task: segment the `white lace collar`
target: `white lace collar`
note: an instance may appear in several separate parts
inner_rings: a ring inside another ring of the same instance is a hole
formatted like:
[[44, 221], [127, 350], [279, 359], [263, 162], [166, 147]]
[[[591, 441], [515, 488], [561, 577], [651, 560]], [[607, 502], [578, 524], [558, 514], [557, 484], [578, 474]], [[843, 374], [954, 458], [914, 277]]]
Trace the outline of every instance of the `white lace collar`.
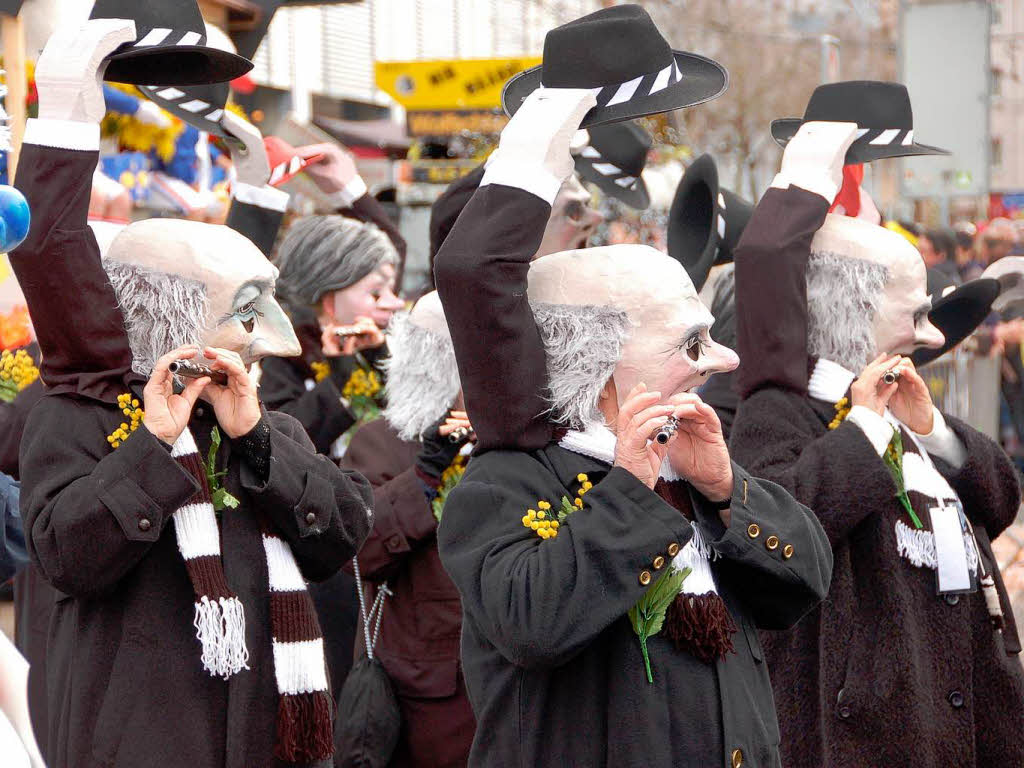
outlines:
[[[585, 431], [569, 430], [559, 442], [559, 447], [589, 457], [606, 464], [611, 465], [615, 462], [616, 435], [603, 424], [590, 425]], [[662, 465], [659, 476], [666, 481], [676, 481], [682, 479], [671, 467], [666, 459]]]
[[810, 376], [808, 383], [808, 395], [813, 398], [831, 403], [835, 403], [846, 395], [848, 389], [857, 376], [839, 364], [823, 358], [819, 358]]

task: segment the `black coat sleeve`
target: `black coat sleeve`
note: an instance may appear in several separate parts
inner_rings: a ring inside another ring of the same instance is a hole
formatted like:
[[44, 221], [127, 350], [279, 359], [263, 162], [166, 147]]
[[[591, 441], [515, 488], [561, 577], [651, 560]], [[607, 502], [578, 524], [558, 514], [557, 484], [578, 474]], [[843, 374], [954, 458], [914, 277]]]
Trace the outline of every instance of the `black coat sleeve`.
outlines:
[[814, 416], [803, 396], [765, 388], [742, 402], [731, 434], [730, 449], [734, 460], [753, 475], [781, 485], [801, 503], [813, 510], [834, 547], [843, 541], [865, 517], [892, 506], [896, 488], [889, 471], [860, 428], [847, 421], [834, 430], [822, 434], [809, 423]]
[[122, 415], [112, 407], [88, 404], [65, 396], [46, 396], [29, 415], [21, 452], [23, 487], [21, 506], [30, 556], [53, 586], [70, 595], [88, 597], [113, 592], [119, 581], [144, 558], [160, 537], [175, 511], [195, 494], [199, 487], [158, 439], [142, 425], [115, 451], [104, 438], [120, 423]]
[[83, 394], [113, 403], [131, 376], [132, 354], [115, 294], [102, 266], [99, 247], [87, 221], [93, 173], [98, 161], [98, 152], [57, 149], [26, 143], [22, 148], [15, 185], [29, 201], [32, 217], [28, 238], [10, 254], [11, 263], [27, 302], [42, 355], [41, 377], [51, 391]]
[[[730, 503], [730, 525], [725, 529], [719, 511], [694, 492], [694, 510], [703, 530], [709, 531], [716, 537], [708, 543], [719, 557], [718, 573], [729, 581], [760, 629], [788, 629], [826, 597], [830, 586], [833, 560], [828, 538], [816, 517], [778, 484], [757, 478], [733, 463], [734, 488]], [[774, 534], [781, 542], [775, 550], [768, 549], [764, 542]], [[792, 554], [788, 559], [785, 555], [787, 545], [792, 547]]]
[[965, 445], [967, 459], [961, 467], [955, 468], [937, 456], [932, 457], [937, 470], [944, 476], [956, 492], [964, 506], [964, 510], [973, 523], [983, 525], [990, 539], [994, 539], [1013, 523], [1019, 511], [1021, 491], [1017, 474], [1003, 449], [992, 440], [967, 424], [950, 416], [944, 416], [947, 424]]
[[270, 413], [267, 418], [270, 429], [270, 454], [269, 471], [264, 480], [256, 469], [243, 462], [240, 480], [255, 511], [266, 515], [289, 545], [304, 576], [311, 581], [322, 581], [331, 576], [356, 553], [372, 527], [372, 491], [368, 483], [358, 472], [342, 470], [328, 458], [317, 453], [301, 425], [286, 414]]
[[763, 387], [775, 387], [802, 394], [806, 392], [808, 378], [806, 268], [814, 235], [824, 222], [829, 206], [823, 197], [796, 187], [785, 189], [769, 189], [757, 206], [735, 251], [735, 289], [737, 313], [737, 343], [741, 364], [737, 372], [737, 384], [741, 399]]
[[535, 451], [550, 443], [552, 428], [545, 415], [548, 405], [545, 399], [546, 365], [542, 340], [529, 305], [526, 286], [529, 265], [540, 244], [551, 207], [541, 199], [520, 189], [490, 184], [475, 191], [435, 258], [435, 279], [450, 330], [468, 413], [478, 438], [477, 456], [496, 447]]
[[355, 422], [355, 418], [343, 403], [340, 391], [330, 376], [307, 390], [304, 378], [298, 368], [290, 361], [280, 358], [267, 358], [261, 361], [260, 397], [268, 409], [285, 413], [297, 420], [303, 427], [319, 453], [329, 454], [332, 446]]
[[527, 454], [501, 451], [474, 458], [460, 484], [449, 494], [438, 535], [441, 561], [461, 594], [464, 612], [510, 663], [526, 668], [549, 668], [564, 665], [613, 623], [622, 619], [647, 589], [637, 578], [658, 554], [663, 554], [671, 543], [685, 544], [692, 536], [692, 527], [684, 516], [622, 468], [614, 468], [585, 495], [585, 508], [573, 514], [553, 538], [543, 540], [522, 523], [523, 516], [541, 500], [549, 501], [556, 511], [562, 494], [569, 495], [536, 459]]

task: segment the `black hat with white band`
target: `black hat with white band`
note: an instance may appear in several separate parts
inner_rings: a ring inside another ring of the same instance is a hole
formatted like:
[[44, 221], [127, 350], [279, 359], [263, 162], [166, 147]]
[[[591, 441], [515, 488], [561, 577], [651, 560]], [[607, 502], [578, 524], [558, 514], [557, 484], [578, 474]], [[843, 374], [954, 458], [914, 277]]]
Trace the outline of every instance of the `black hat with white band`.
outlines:
[[861, 164], [884, 158], [924, 155], [949, 155], [947, 150], [915, 142], [912, 110], [908, 91], [903, 84], [877, 81], [847, 81], [817, 86], [810, 99], [803, 118], [786, 118], [774, 120], [771, 125], [772, 137], [784, 147], [796, 133], [804, 122], [819, 121], [856, 123], [859, 129], [857, 137], [846, 154], [845, 164]]
[[592, 89], [596, 94], [597, 104], [584, 118], [580, 127], [586, 128], [674, 110], [706, 102], [722, 94], [728, 86], [728, 74], [724, 67], [711, 59], [691, 53], [672, 50], [645, 10], [638, 5], [628, 4], [606, 8], [549, 31], [545, 38], [542, 64], [517, 74], [506, 83], [502, 95], [502, 106], [508, 115], [514, 115], [528, 95], [539, 88]]
[[669, 214], [667, 237], [668, 254], [683, 264], [697, 291], [702, 289], [712, 266], [733, 261], [733, 251], [751, 217], [754, 207], [752, 203], [719, 186], [717, 167], [712, 157], [705, 153], [691, 164], [677, 188]]
[[123, 45], [110, 55], [104, 77], [109, 81], [140, 85], [158, 84], [182, 86], [227, 82], [251, 71], [253, 64], [248, 59], [207, 44], [207, 31], [196, 0], [96, 0], [90, 19], [127, 19], [135, 22], [137, 39]]
[[588, 131], [589, 141], [574, 158], [576, 171], [582, 179], [595, 185], [603, 192], [638, 210], [646, 209], [651, 202], [642, 175], [653, 140], [644, 129], [632, 122], [622, 122], [593, 128]]

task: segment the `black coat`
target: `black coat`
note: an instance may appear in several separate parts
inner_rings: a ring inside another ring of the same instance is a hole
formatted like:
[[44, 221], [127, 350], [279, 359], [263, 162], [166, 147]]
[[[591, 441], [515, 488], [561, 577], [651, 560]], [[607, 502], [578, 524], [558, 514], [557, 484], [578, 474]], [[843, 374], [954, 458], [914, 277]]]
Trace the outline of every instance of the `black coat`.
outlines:
[[[478, 726], [469, 764], [477, 766], [669, 766], [701, 768], [736, 765], [734, 754], [748, 767], [781, 766], [771, 687], [755, 627], [788, 627], [823, 597], [832, 561], [823, 533], [808, 512], [774, 484], [755, 479], [736, 465], [731, 526], [725, 530], [716, 509], [692, 492], [696, 520], [720, 558], [712, 564], [720, 592], [740, 631], [734, 636], [735, 653], [710, 666], [675, 648], [662, 633], [648, 641], [655, 682], [647, 683], [639, 642], [626, 614], [645, 592], [640, 575], [675, 544], [684, 545], [693, 534], [687, 518], [628, 472], [552, 445], [531, 453], [494, 450], [472, 460], [462, 482], [448, 497], [438, 537], [442, 561], [459, 590], [463, 605], [462, 660]], [[563, 494], [572, 498], [578, 473], [587, 473], [594, 485], [585, 497], [585, 509], [574, 514], [553, 539], [541, 540], [520, 519], [542, 499], [557, 505]], [[787, 561], [763, 544], [769, 531], [794, 546], [796, 554]], [[756, 521], [766, 536], [751, 539], [747, 527]]]
[[[47, 657], [49, 728], [40, 738], [46, 741], [49, 764], [69, 767], [161, 765], [192, 768], [277, 766], [272, 756], [278, 697], [272, 662], [266, 561], [257, 515], [266, 515], [293, 552], [304, 575], [313, 581], [328, 578], [353, 554], [369, 531], [370, 489], [358, 474], [345, 472], [314, 452], [300, 425], [285, 415], [269, 414], [271, 451], [269, 475], [265, 484], [226, 440], [221, 452], [229, 472], [223, 483], [241, 502], [241, 507], [221, 515], [221, 546], [226, 578], [245, 606], [249, 668], [226, 682], [203, 671], [193, 625], [194, 593], [177, 545], [171, 515], [196, 489], [195, 483], [170, 455], [170, 451], [142, 426], [119, 448], [112, 451], [105, 438], [123, 419], [116, 407], [66, 396], [47, 396], [31, 413], [22, 447], [23, 505], [31, 557], [59, 593], [51, 616]], [[207, 405], [196, 407], [190, 426], [204, 457], [215, 422]]]

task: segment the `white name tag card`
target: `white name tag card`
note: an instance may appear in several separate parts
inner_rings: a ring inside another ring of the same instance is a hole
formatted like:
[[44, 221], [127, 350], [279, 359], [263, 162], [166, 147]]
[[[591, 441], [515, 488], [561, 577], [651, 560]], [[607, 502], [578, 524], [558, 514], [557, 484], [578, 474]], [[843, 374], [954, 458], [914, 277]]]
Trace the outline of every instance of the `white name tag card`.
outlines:
[[941, 594], [973, 591], [975, 587], [969, 571], [966, 547], [964, 538], [965, 528], [958, 505], [953, 502], [943, 505], [929, 508], [935, 544], [937, 563], [938, 592]]

